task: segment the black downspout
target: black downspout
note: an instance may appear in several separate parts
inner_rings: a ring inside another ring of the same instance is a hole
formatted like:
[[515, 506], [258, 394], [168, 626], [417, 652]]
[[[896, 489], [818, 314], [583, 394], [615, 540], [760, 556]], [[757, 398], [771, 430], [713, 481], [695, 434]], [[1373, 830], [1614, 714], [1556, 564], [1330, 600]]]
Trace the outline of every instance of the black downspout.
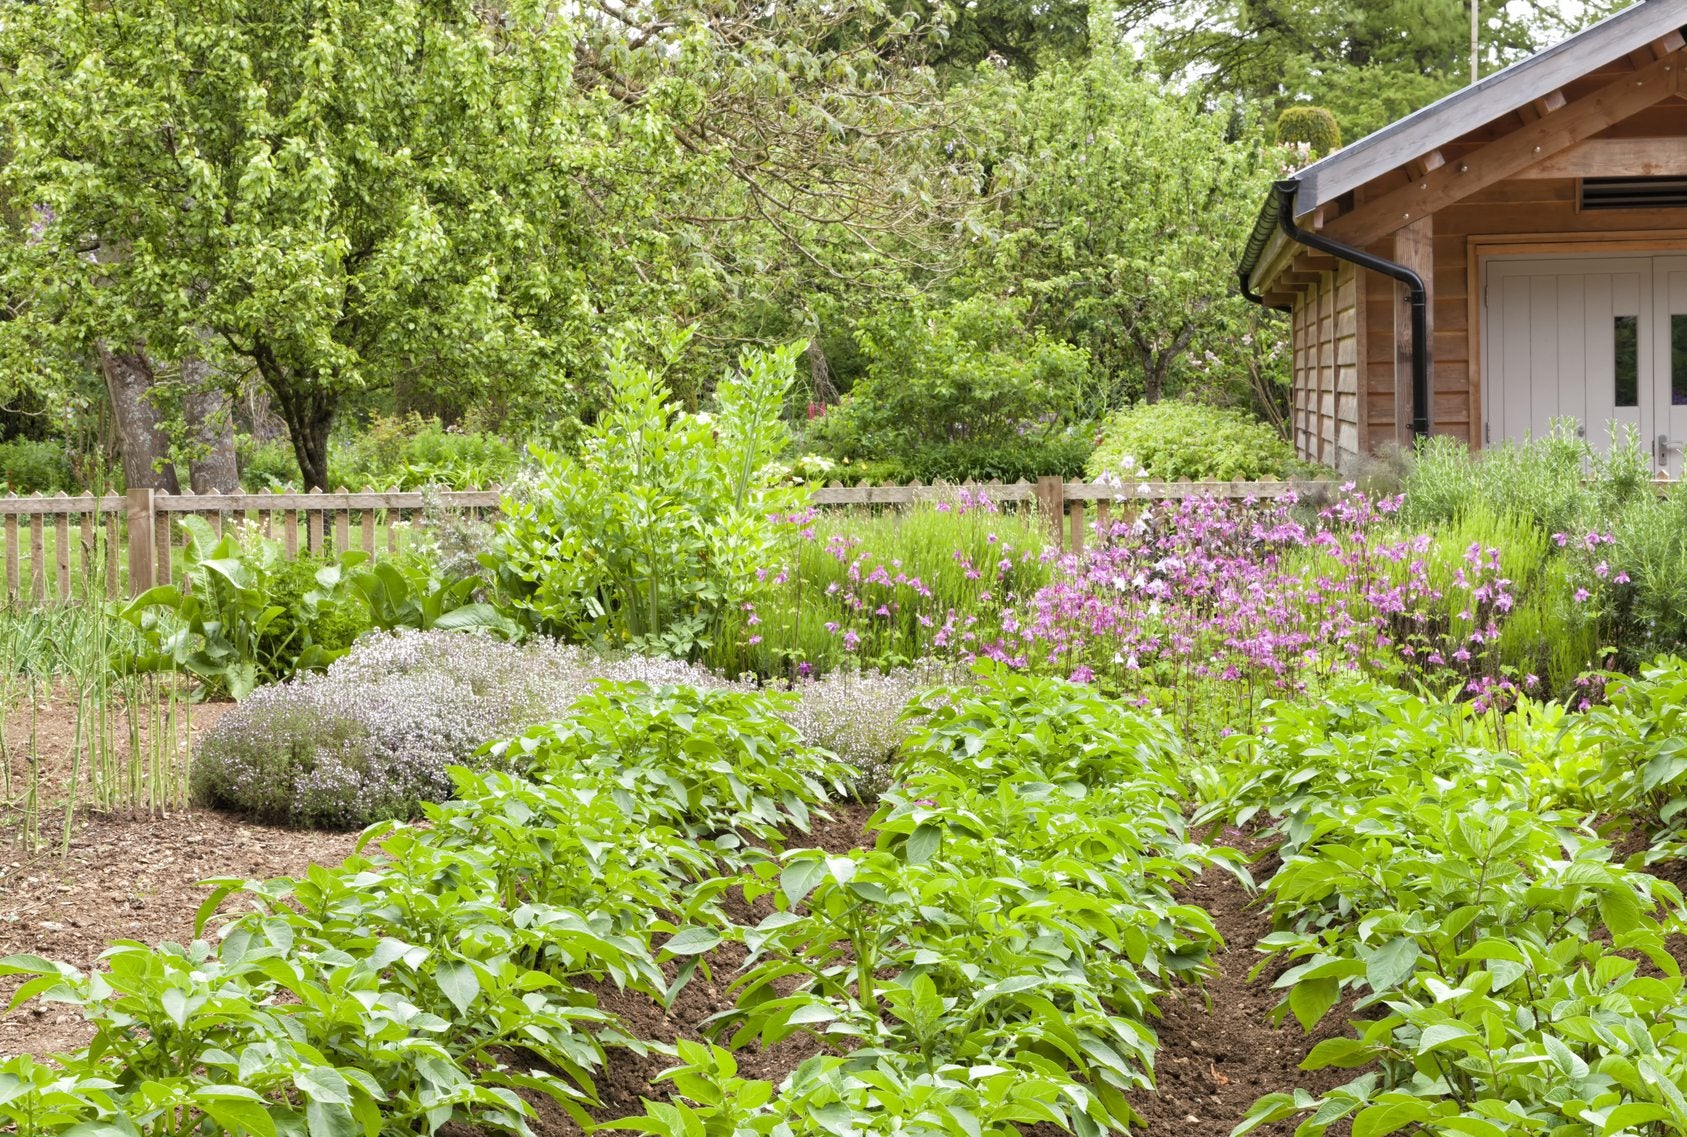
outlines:
[[1256, 305], [1272, 310], [1283, 312], [1292, 312], [1292, 307], [1287, 305], [1269, 305], [1264, 296], [1254, 292], [1251, 287], [1251, 274], [1248, 270], [1244, 269], [1239, 271], [1240, 292], [1243, 298]]
[[[1412, 372], [1411, 376], [1412, 430], [1415, 438], [1422, 439], [1429, 435], [1429, 372], [1427, 290], [1421, 275], [1408, 267], [1298, 227], [1293, 216], [1298, 180], [1290, 179], [1275, 183], [1278, 199], [1278, 227], [1289, 239], [1389, 277], [1406, 285], [1411, 311]], [[1259, 301], [1249, 293], [1244, 278], [1244, 294], [1251, 300]]]

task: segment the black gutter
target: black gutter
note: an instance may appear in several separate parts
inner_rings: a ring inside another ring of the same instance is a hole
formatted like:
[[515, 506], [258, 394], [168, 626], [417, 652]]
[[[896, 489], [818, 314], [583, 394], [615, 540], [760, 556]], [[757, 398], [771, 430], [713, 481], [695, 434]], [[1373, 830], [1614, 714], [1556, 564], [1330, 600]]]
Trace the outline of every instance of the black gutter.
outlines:
[[[1406, 285], [1411, 312], [1411, 400], [1412, 432], [1420, 440], [1429, 435], [1429, 363], [1427, 289], [1421, 275], [1406, 266], [1298, 227], [1293, 216], [1299, 180], [1287, 179], [1274, 183], [1272, 193], [1276, 207], [1276, 227], [1291, 240], [1361, 267], [1380, 273]], [[1262, 226], [1257, 224], [1240, 272], [1243, 296], [1256, 304], [1264, 300], [1251, 291], [1251, 273], [1265, 242], [1261, 238], [1254, 247]]]

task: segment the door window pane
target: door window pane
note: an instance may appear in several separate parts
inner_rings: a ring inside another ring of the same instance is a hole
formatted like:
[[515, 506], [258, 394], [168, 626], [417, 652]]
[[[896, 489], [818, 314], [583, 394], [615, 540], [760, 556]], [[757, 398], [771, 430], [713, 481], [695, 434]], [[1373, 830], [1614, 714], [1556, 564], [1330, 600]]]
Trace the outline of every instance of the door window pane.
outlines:
[[1687, 315], [1674, 313], [1671, 317], [1671, 404], [1678, 406], [1687, 405]]
[[1615, 407], [1638, 407], [1638, 317], [1630, 315], [1614, 317], [1615, 347], [1614, 359], [1615, 367]]

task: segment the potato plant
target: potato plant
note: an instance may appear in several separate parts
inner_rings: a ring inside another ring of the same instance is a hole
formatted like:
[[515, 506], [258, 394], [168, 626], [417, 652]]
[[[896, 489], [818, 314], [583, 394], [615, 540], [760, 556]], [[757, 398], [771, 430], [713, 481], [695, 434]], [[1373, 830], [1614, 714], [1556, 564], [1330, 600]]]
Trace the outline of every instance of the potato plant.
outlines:
[[[771, 895], [777, 910], [751, 927], [728, 929], [750, 952], [732, 987], [736, 1003], [709, 1023], [720, 1048], [685, 1047], [671, 1076], [676, 1097], [616, 1126], [657, 1134], [861, 1132], [1015, 1133], [1018, 1126], [1045, 1121], [1084, 1135], [1120, 1131], [1139, 1120], [1127, 1097], [1152, 1086], [1155, 1000], [1177, 975], [1196, 978], [1220, 938], [1205, 910], [1176, 901], [1173, 890], [1207, 865], [1241, 866], [1189, 839], [1181, 812], [1177, 738], [1159, 722], [1077, 685], [985, 669], [979, 691], [938, 690], [911, 711], [920, 718], [870, 828], [874, 847], [835, 855], [809, 848], [747, 855], [747, 871], [735, 878], [747, 903]], [[803, 1031], [827, 1046], [778, 1089], [738, 1078], [729, 1053], [753, 1040], [771, 1046]]]
[[[1631, 702], [1617, 702], [1590, 721], [1527, 702], [1486, 722], [1432, 701], [1395, 698], [1381, 714], [1281, 712], [1262, 745], [1241, 744], [1257, 764], [1234, 779], [1239, 793], [1217, 812], [1240, 817], [1255, 809], [1275, 819], [1285, 856], [1265, 888], [1279, 927], [1259, 947], [1290, 966], [1274, 981], [1285, 995], [1280, 1009], [1311, 1030], [1346, 996], [1354, 1034], [1320, 1042], [1303, 1066], [1360, 1069], [1356, 1079], [1320, 1097], [1301, 1091], [1265, 1095], [1235, 1132], [1240, 1135], [1271, 1123], [1299, 1117], [1298, 1137], [1318, 1137], [1340, 1121], [1357, 1137], [1402, 1133], [1490, 1137], [1534, 1133], [1579, 1137], [1677, 1133], [1687, 1122], [1679, 1081], [1687, 1060], [1681, 972], [1665, 941], [1682, 928], [1683, 897], [1673, 885], [1616, 859], [1593, 825], [1613, 805], [1647, 806], [1644, 766], [1599, 750], [1647, 734]], [[1301, 728], [1278, 736], [1286, 721]]]
[[[54, 1071], [21, 1057], [0, 1064], [0, 1122], [20, 1133], [158, 1137], [223, 1133], [320, 1137], [437, 1132], [452, 1122], [491, 1133], [528, 1134], [533, 1107], [521, 1094], [546, 1094], [583, 1125], [608, 1048], [643, 1045], [597, 1004], [588, 986], [605, 982], [671, 1001], [700, 954], [720, 941], [717, 870], [740, 862], [746, 842], [735, 832], [795, 830], [855, 775], [849, 767], [802, 744], [765, 699], [630, 684], [606, 686], [581, 704], [575, 733], [557, 727], [555, 747], [505, 747], [505, 761], [525, 760], [536, 781], [509, 772], [454, 770], [460, 800], [430, 808], [426, 826], [382, 823], [365, 832], [357, 854], [335, 869], [315, 867], [299, 879], [217, 881], [199, 914], [200, 939], [188, 946], [115, 944], [92, 975], [30, 956], [0, 960], [0, 974], [28, 976], [17, 1002], [38, 998], [77, 1006], [95, 1027], [94, 1041]], [[587, 740], [607, 714], [615, 718], [614, 739]], [[672, 981], [658, 965], [669, 958], [683, 961]], [[243, 915], [218, 916], [227, 903], [245, 907]]]

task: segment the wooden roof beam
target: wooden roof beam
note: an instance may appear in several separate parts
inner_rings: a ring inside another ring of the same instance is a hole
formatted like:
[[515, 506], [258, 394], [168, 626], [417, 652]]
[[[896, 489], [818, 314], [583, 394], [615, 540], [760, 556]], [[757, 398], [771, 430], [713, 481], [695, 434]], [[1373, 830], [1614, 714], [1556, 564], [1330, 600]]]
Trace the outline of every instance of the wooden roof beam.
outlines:
[[1619, 77], [1599, 89], [1485, 145], [1462, 158], [1449, 163], [1330, 222], [1326, 231], [1342, 241], [1362, 246], [1563, 151], [1679, 91], [1683, 53], [1676, 52], [1654, 61], [1640, 71]]
[[1649, 46], [1650, 53], [1654, 59], [1661, 59], [1687, 46], [1687, 39], [1679, 30], [1652, 42]]
[[1567, 99], [1562, 89], [1557, 89], [1518, 108], [1517, 113], [1525, 124], [1534, 122], [1557, 110], [1561, 109], [1566, 105]]
[[1549, 179], [1603, 177], [1687, 177], [1687, 147], [1680, 138], [1628, 138], [1616, 139], [1594, 138], [1582, 142], [1523, 170], [1513, 176], [1518, 179]]
[[1440, 149], [1436, 149], [1409, 162], [1406, 167], [1409, 180], [1417, 180], [1445, 165], [1446, 159]]

